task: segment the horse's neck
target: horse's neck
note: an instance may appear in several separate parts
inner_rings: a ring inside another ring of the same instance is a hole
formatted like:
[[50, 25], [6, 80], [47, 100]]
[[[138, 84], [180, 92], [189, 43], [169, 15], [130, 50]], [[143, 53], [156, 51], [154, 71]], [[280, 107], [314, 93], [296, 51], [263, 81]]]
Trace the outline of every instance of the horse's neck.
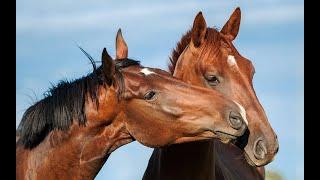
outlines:
[[[17, 164], [16, 169], [17, 179], [25, 179], [26, 176], [30, 179], [36, 179], [60, 177], [63, 179], [71, 178], [71, 174], [76, 177], [80, 172], [77, 168], [79, 169], [79, 159], [82, 145], [81, 138], [76, 138], [79, 134], [76, 133], [73, 125], [68, 132], [56, 131], [50, 132], [44, 140], [40, 144], [35, 147], [31, 149], [26, 149], [18, 143], [16, 149]], [[70, 172], [66, 175], [61, 172]], [[48, 176], [51, 174], [53, 176]]]
[[[21, 166], [28, 165], [25, 170], [21, 170], [25, 176], [31, 177], [31, 179], [37, 179], [48, 178], [49, 174], [51, 178], [68, 179], [93, 179], [98, 173], [106, 161], [112, 151], [113, 151], [118, 147], [132, 141], [131, 136], [123, 132], [123, 123], [113, 123], [103, 128], [97, 128], [93, 130], [85, 128], [80, 132], [81, 127], [76, 130], [71, 130], [67, 133], [57, 132], [50, 133], [45, 140], [36, 147], [30, 150], [26, 150], [21, 146], [17, 145], [17, 166]], [[84, 133], [86, 131], [92, 133], [91, 135]]]
[[[133, 141], [132, 137], [126, 132], [124, 124], [120, 121], [115, 120], [115, 122], [104, 128], [102, 132], [98, 135], [85, 142], [81, 152], [80, 159], [80, 167], [84, 174], [92, 174], [94, 178], [97, 174], [104, 164], [111, 153], [119, 147]], [[121, 119], [121, 116], [118, 116], [117, 119]]]
[[219, 140], [213, 140], [211, 141], [203, 141], [173, 145], [167, 148], [160, 148], [154, 149], [153, 153], [149, 161], [148, 166], [143, 176], [143, 180], [160, 180], [164, 179], [168, 180], [181, 179], [216, 180], [216, 179], [233, 180], [240, 179], [257, 180], [264, 179], [264, 169], [250, 166], [246, 161], [241, 150], [229, 146], [233, 145], [222, 144]]
[[177, 179], [214, 179], [215, 171], [215, 166], [213, 148], [213, 144], [212, 140], [208, 141], [203, 141], [188, 143], [178, 144], [170, 146], [166, 148], [160, 148], [154, 149], [153, 153], [151, 157], [146, 171], [143, 178], [144, 180], [159, 179], [166, 179], [170, 180]]
[[[104, 164], [112, 151], [121, 146], [132, 141], [131, 137], [126, 130], [123, 122], [124, 116], [121, 112], [113, 110], [117, 105], [116, 101], [112, 101], [109, 99], [114, 97], [109, 93], [105, 93], [104, 97], [99, 97], [99, 109], [91, 107], [96, 103], [92, 102], [86, 102], [85, 106], [87, 121], [86, 126], [79, 126], [77, 120], [73, 120], [73, 124], [68, 131], [60, 131], [56, 130], [49, 133], [47, 137], [37, 146], [30, 150], [24, 149], [18, 142], [16, 151], [17, 161], [16, 174], [17, 172], [17, 179], [28, 177], [32, 179], [93, 179], [97, 174]], [[107, 104], [102, 102], [108, 102]]]

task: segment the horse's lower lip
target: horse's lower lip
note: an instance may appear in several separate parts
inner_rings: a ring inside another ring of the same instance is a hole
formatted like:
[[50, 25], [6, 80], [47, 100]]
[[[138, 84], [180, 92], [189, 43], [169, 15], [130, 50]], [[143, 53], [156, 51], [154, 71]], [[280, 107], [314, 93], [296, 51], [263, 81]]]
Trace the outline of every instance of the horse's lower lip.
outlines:
[[239, 138], [237, 136], [223, 132], [219, 131], [214, 132], [219, 136], [225, 137], [226, 138], [235, 139]]

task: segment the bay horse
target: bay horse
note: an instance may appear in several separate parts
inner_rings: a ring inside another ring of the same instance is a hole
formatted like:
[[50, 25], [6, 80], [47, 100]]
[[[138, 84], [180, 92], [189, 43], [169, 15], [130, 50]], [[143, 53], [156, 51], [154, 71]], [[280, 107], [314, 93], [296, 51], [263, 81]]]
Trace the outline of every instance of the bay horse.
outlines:
[[223, 144], [216, 140], [189, 143], [174, 145], [164, 148], [156, 148], [153, 152], [143, 177], [144, 180], [162, 180], [181, 179], [185, 180], [192, 179], [202, 180], [227, 179], [264, 179], [265, 174], [263, 166], [272, 161], [277, 152], [279, 147], [277, 137], [270, 125], [266, 115], [255, 93], [252, 82], [253, 77], [255, 70], [250, 60], [242, 56], [237, 50], [232, 42], [236, 37], [238, 33], [240, 25], [241, 13], [240, 8], [236, 8], [229, 19], [223, 27], [220, 32], [214, 28], [208, 28], [205, 19], [200, 11], [195, 18], [192, 29], [187, 32], [181, 39], [171, 54], [169, 65], [169, 70], [173, 76], [190, 84], [217, 90], [240, 104], [245, 108], [248, 121], [248, 131], [239, 139], [232, 144]]
[[26, 110], [18, 127], [16, 141], [16, 179], [93, 179], [97, 174], [112, 152], [121, 146], [136, 140], [144, 145], [151, 147], [162, 147], [170, 144], [188, 142], [212, 138], [221, 138], [224, 142], [242, 136], [246, 129], [246, 118], [243, 114], [243, 108], [217, 91], [190, 85], [174, 78], [168, 73], [159, 69], [142, 67], [137, 60], [128, 59], [128, 48], [119, 29], [116, 39], [116, 60], [112, 59], [104, 47], [102, 54], [102, 65], [97, 68], [91, 57], [87, 54], [93, 65], [94, 71], [86, 76], [71, 82], [63, 81], [49, 90], [44, 99], [37, 102]]

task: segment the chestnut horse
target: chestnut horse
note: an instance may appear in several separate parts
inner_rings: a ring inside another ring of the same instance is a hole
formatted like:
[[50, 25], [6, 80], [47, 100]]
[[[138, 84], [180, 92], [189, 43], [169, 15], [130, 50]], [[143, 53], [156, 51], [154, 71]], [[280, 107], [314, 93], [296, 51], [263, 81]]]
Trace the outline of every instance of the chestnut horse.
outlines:
[[171, 144], [195, 141], [212, 138], [220, 138], [225, 141], [241, 136], [246, 131], [246, 119], [244, 115], [243, 108], [217, 91], [190, 85], [176, 79], [166, 72], [159, 69], [147, 68], [141, 66], [138, 61], [127, 58], [128, 48], [119, 30], [116, 40], [116, 60], [112, 60], [105, 48], [102, 53], [102, 64], [98, 69], [92, 60], [94, 71], [88, 75], [72, 82], [62, 82], [50, 89], [45, 98], [37, 102], [26, 110], [19, 126], [16, 147], [16, 179], [93, 179], [97, 174], [112, 152], [121, 146], [136, 140], [149, 147], [159, 147]]
[[240, 104], [245, 108], [248, 121], [248, 130], [244, 136], [233, 144], [223, 144], [216, 140], [201, 142], [197, 142], [175, 145], [165, 148], [157, 148], [154, 150], [143, 178], [144, 180], [197, 179], [203, 180], [226, 179], [264, 179], [264, 167], [258, 168], [254, 166], [263, 166], [272, 161], [278, 150], [278, 144], [277, 137], [270, 125], [263, 109], [256, 96], [253, 86], [252, 81], [255, 70], [251, 62], [240, 54], [232, 43], [239, 31], [241, 14], [240, 8], [237, 8], [231, 16], [220, 32], [213, 28], [207, 28], [206, 22], [201, 12], [195, 18], [192, 29], [184, 35], [171, 55], [169, 69], [172, 74], [177, 78], [191, 84], [217, 90]]

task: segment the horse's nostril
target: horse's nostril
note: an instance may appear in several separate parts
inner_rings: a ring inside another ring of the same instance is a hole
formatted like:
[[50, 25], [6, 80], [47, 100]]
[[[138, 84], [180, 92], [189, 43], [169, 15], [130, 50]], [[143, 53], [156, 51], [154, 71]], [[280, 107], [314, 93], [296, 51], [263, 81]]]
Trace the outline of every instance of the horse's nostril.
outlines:
[[234, 113], [236, 112], [231, 111], [229, 117], [229, 122], [232, 128], [237, 129], [237, 130], [241, 128], [243, 124], [243, 120], [240, 114], [238, 113]]
[[255, 142], [253, 149], [254, 148], [253, 152], [255, 157], [260, 160], [263, 160], [265, 157], [267, 153], [267, 151], [266, 146], [264, 141], [261, 138], [259, 139]]

